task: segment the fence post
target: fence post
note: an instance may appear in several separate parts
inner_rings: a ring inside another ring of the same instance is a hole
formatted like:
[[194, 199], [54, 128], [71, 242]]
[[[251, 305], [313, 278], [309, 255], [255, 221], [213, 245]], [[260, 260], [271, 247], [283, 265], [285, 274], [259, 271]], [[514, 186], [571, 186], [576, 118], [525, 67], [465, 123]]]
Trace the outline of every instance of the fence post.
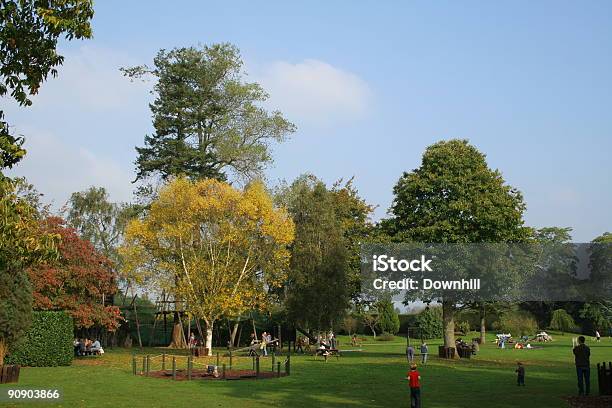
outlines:
[[260, 369], [260, 360], [258, 355], [255, 359], [256, 367], [256, 375], [257, 379], [259, 377]]
[[142, 363], [142, 367], [141, 374], [143, 374], [144, 375], [146, 371], [146, 358], [147, 357], [143, 356]]
[[172, 374], [173, 380], [176, 380], [176, 358], [177, 357], [173, 356], [172, 361]]
[[222, 378], [225, 379], [226, 377], [226, 366], [225, 362], [222, 366]]
[[188, 380], [191, 380], [192, 376], [192, 356], [190, 355], [189, 354], [187, 363], [188, 367], [187, 368]]
[[252, 359], [252, 369], [255, 370], [255, 357], [253, 354]]
[[150, 366], [150, 357], [148, 354], [146, 357], [146, 376], [149, 376]]
[[275, 365], [275, 354], [273, 351], [272, 356], [272, 371], [274, 371]]
[[277, 363], [277, 377], [280, 377], [281, 366], [281, 362], [279, 360]]
[[162, 371], [165, 371], [165, 363], [166, 355], [164, 352], [162, 355]]
[[292, 356], [288, 355], [287, 357], [286, 368], [285, 368], [287, 376], [291, 375], [290, 374], [290, 357]]
[[219, 360], [220, 356], [218, 351], [217, 353], [216, 360], [216, 366], [218, 367], [220, 362]]
[[136, 357], [133, 353], [132, 358], [132, 365], [133, 375], [136, 375], [137, 373], [137, 366]]
[[231, 371], [232, 367], [232, 352], [230, 349], [229, 354], [229, 368]]

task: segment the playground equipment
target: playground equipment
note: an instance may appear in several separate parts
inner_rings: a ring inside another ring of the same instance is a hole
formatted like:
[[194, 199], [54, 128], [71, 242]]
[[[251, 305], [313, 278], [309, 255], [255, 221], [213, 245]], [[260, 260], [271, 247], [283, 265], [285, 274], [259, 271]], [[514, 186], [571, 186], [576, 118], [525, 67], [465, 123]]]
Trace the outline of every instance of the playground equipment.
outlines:
[[260, 356], [241, 357], [237, 358], [231, 352], [226, 355], [216, 354], [216, 364], [211, 363], [210, 358], [203, 361], [190, 355], [184, 355], [168, 354], [132, 356], [132, 369], [133, 375], [160, 378], [171, 378], [175, 380], [193, 380], [197, 379], [216, 380], [231, 380], [277, 378], [290, 375], [291, 365], [291, 355], [286, 356], [283, 361], [277, 360], [275, 355], [271, 354], [270, 370], [262, 369], [262, 361]]

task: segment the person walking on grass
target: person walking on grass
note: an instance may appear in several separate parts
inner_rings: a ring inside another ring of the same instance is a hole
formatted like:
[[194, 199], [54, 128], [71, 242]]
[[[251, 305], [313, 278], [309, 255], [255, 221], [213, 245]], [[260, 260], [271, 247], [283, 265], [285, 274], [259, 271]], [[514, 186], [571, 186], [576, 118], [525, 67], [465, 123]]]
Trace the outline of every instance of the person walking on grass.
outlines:
[[520, 386], [525, 386], [525, 369], [522, 363], [521, 362], [517, 362], [517, 368], [515, 371], [517, 374], [517, 385]]
[[590, 348], [585, 345], [585, 336], [579, 336], [578, 341], [579, 344], [573, 348], [573, 353], [575, 357], [575, 363], [577, 376], [579, 396], [587, 395], [588, 396], [590, 392]]
[[420, 350], [422, 358], [422, 363], [424, 366], [427, 362], [428, 354], [428, 348], [427, 344], [423, 341], [420, 347]]
[[414, 364], [412, 364], [406, 378], [409, 382], [410, 392], [410, 408], [421, 408], [421, 395], [420, 382], [421, 378], [420, 374], [417, 370], [417, 366]]
[[597, 329], [595, 332], [596, 341], [599, 343], [601, 339], [601, 336], [599, 331]]
[[415, 351], [414, 347], [410, 345], [410, 346], [407, 347], [406, 352], [408, 362], [411, 366], [414, 362], [414, 359]]

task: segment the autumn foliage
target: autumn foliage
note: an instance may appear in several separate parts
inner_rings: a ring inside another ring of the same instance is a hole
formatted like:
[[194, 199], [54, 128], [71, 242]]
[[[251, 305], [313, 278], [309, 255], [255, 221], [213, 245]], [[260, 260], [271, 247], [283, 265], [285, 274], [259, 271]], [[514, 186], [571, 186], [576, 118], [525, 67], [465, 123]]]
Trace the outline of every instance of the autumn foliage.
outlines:
[[115, 306], [104, 306], [104, 298], [109, 299], [117, 290], [116, 280], [114, 275], [111, 261], [96, 251], [91, 243], [79, 237], [74, 229], [67, 227], [64, 220], [58, 217], [50, 217], [43, 221], [43, 228], [49, 233], [56, 234], [62, 237], [58, 247], [60, 256], [57, 261], [45, 263], [29, 269], [28, 273], [33, 289], [34, 310], [66, 310], [73, 318], [76, 326], [80, 328], [86, 328], [96, 325], [100, 325], [113, 332], [118, 326], [121, 319], [119, 309]]

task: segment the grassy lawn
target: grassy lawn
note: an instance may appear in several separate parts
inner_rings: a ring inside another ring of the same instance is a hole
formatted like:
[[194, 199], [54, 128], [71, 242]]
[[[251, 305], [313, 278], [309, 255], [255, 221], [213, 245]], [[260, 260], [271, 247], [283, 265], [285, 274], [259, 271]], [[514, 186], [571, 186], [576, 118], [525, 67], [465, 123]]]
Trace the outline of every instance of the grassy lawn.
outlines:
[[[277, 379], [234, 381], [179, 381], [133, 376], [131, 366], [131, 350], [118, 349], [110, 350], [101, 358], [76, 359], [71, 367], [22, 369], [19, 387], [38, 388], [60, 388], [64, 396], [61, 404], [42, 404], [46, 406], [87, 407], [176, 407], [191, 406], [220, 407], [319, 407], [373, 407], [408, 406], [408, 392], [405, 376], [408, 367], [404, 355], [405, 339], [397, 337], [393, 342], [368, 341], [362, 344], [363, 351], [346, 353], [337, 361], [334, 357], [326, 363], [311, 356], [292, 355], [292, 376]], [[576, 389], [570, 335], [553, 334], [555, 341], [544, 345], [542, 349], [530, 350], [497, 349], [489, 342], [474, 359], [454, 361], [440, 360], [434, 356], [441, 341], [430, 341], [431, 358], [427, 366], [420, 366], [424, 407], [455, 408], [480, 407], [565, 407], [562, 396], [575, 395]], [[591, 363], [612, 360], [612, 342], [607, 337], [598, 345], [590, 339], [586, 342], [592, 349]], [[526, 365], [526, 387], [518, 388], [515, 383], [515, 364], [520, 360]], [[247, 368], [251, 366], [250, 358], [235, 359], [235, 366]], [[170, 350], [157, 348], [143, 350], [143, 354], [157, 355]], [[270, 357], [261, 359], [262, 370], [271, 370]], [[596, 371], [592, 369], [592, 390], [597, 391]], [[5, 406], [41, 406], [42, 403], [19, 403]], [[341, 338], [342, 344], [349, 344], [348, 338]], [[158, 367], [158, 359], [151, 369]]]

